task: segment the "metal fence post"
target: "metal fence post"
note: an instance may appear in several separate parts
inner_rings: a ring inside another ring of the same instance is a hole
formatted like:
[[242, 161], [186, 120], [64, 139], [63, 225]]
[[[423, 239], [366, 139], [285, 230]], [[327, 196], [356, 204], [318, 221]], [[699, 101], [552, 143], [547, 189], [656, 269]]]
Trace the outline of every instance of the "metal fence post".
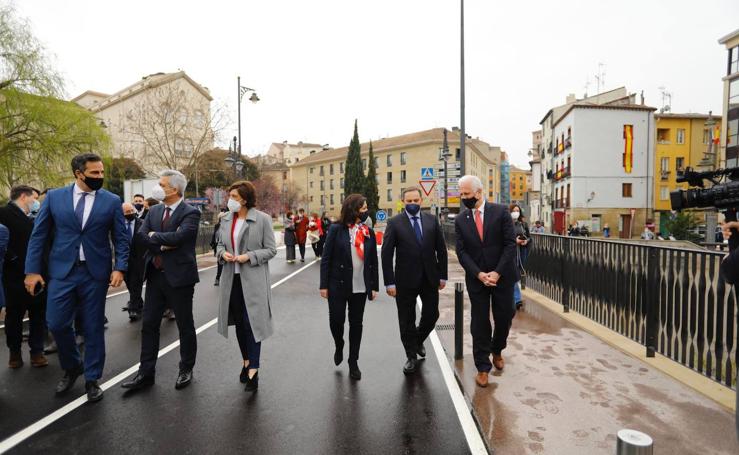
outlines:
[[562, 251], [560, 263], [562, 293], [562, 303], [564, 312], [567, 313], [570, 311], [569, 298], [569, 268], [570, 258], [569, 258], [571, 246], [571, 239], [562, 237], [561, 239], [562, 243]]
[[646, 331], [645, 335], [646, 357], [654, 357], [657, 346], [657, 338], [659, 323], [659, 311], [658, 307], [659, 303], [659, 251], [657, 247], [649, 247], [647, 265], [647, 277], [645, 290], [645, 298], [644, 303], [646, 307]]
[[651, 437], [644, 433], [635, 430], [623, 429], [617, 432], [617, 444], [616, 455], [653, 455], [653, 441]]
[[455, 283], [455, 324], [454, 329], [455, 333], [454, 352], [455, 361], [463, 358], [463, 333], [464, 313], [463, 298], [464, 284], [460, 282], [461, 283]]

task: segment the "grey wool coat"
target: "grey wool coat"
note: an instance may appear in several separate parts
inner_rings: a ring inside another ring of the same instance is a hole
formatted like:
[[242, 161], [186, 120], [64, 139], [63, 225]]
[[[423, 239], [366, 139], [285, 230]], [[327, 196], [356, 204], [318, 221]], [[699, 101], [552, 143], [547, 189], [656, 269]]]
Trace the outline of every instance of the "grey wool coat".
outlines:
[[277, 252], [271, 217], [265, 213], [252, 208], [247, 213], [246, 221], [242, 227], [239, 245], [239, 252], [248, 254], [251, 261], [243, 264], [225, 262], [222, 257], [225, 252], [234, 253], [231, 237], [231, 230], [236, 214], [230, 212], [221, 219], [220, 233], [216, 253], [216, 258], [224, 264], [220, 284], [220, 297], [218, 319], [218, 332], [227, 338], [229, 322], [229, 306], [235, 268], [240, 267], [240, 276], [245, 303], [254, 337], [258, 343], [272, 335], [273, 329], [271, 307], [271, 285], [268, 261], [275, 257]]

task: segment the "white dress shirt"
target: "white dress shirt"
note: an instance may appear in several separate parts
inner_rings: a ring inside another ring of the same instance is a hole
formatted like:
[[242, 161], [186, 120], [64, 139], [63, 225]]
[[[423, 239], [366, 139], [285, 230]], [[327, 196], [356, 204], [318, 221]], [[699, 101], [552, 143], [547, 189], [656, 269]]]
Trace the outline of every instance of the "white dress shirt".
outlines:
[[[90, 191], [86, 197], [85, 206], [83, 216], [82, 229], [86, 225], [94, 203], [96, 191]], [[82, 194], [86, 192], [83, 190], [75, 183], [74, 188], [74, 199], [73, 210], [76, 210], [77, 205], [82, 197]], [[80, 244], [79, 257], [79, 261], [85, 261], [85, 257], [84, 250], [82, 244]]]
[[352, 260], [353, 273], [352, 282], [352, 293], [366, 293], [366, 288], [364, 280], [364, 260], [360, 258], [354, 244], [359, 225], [356, 225], [350, 229], [350, 248]]
[[[241, 230], [246, 220], [239, 217], [238, 218], [238, 214], [234, 214], [236, 218], [234, 221], [235, 225], [234, 230], [234, 240], [235, 244], [233, 246], [234, 253], [234, 257], [238, 257], [240, 255], [239, 246], [241, 238]], [[240, 270], [241, 264], [235, 261], [235, 267], [234, 274], [240, 274]]]

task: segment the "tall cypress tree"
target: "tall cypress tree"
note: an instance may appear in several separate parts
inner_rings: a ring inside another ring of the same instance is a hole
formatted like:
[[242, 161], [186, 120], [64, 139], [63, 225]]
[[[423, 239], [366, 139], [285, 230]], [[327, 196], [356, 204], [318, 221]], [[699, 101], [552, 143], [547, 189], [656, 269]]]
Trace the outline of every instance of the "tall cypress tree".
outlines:
[[361, 147], [358, 136], [357, 120], [355, 120], [354, 131], [348, 150], [345, 171], [345, 175], [344, 192], [345, 196], [355, 193], [364, 194], [365, 180], [361, 157]]
[[367, 197], [368, 210], [374, 221], [376, 212], [379, 208], [379, 192], [377, 180], [377, 174], [372, 142], [370, 140], [368, 158], [368, 173], [366, 179], [364, 192], [363, 194]]

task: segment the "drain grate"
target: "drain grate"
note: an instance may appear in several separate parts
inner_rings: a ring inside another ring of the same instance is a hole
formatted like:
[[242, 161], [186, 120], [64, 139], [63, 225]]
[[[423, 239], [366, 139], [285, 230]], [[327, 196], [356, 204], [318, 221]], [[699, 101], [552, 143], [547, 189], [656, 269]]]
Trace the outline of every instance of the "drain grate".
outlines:
[[447, 323], [443, 324], [436, 324], [435, 329], [438, 330], [454, 330], [454, 328], [455, 328], [453, 323]]

